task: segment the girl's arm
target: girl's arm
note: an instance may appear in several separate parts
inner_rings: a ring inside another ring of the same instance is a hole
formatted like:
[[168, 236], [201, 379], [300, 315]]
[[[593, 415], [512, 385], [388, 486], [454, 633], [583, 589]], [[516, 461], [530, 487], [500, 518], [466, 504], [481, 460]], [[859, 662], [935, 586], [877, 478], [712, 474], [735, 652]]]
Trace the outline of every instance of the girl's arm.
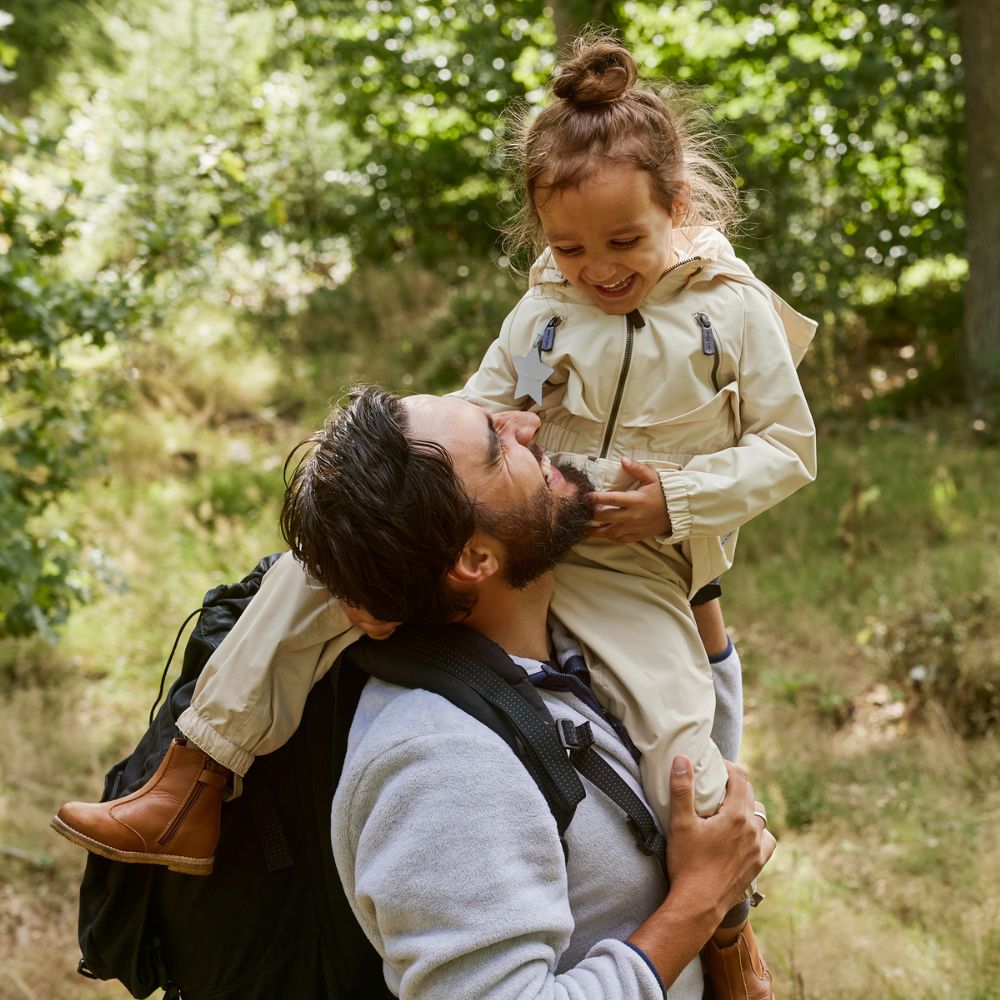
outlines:
[[695, 455], [684, 468], [658, 471], [670, 521], [670, 533], [659, 540], [670, 545], [690, 537], [726, 535], [816, 478], [815, 427], [799, 382], [786, 337], [776, 313], [761, 293], [751, 286], [740, 286], [745, 308], [742, 354], [739, 361], [738, 444], [711, 454]]

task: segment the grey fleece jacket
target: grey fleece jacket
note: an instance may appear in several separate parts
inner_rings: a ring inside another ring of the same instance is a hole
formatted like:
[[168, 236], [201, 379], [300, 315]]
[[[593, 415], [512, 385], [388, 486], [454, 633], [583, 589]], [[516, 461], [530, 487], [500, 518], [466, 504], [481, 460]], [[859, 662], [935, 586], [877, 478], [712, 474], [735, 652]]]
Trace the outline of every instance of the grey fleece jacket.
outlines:
[[[351, 731], [344, 771], [333, 803], [332, 832], [335, 859], [349, 900], [367, 936], [382, 956], [389, 989], [406, 1000], [662, 1000], [664, 991], [652, 967], [623, 940], [661, 903], [667, 890], [657, 861], [639, 851], [619, 809], [584, 778], [587, 794], [567, 832], [569, 857], [564, 859], [554, 820], [532, 778], [501, 739], [438, 695], [370, 680], [364, 690]], [[552, 716], [592, 722], [597, 748], [641, 796], [638, 768], [607, 722], [570, 693], [541, 691]], [[669, 987], [670, 1000], [695, 1000], [702, 996], [703, 980], [697, 957]]]

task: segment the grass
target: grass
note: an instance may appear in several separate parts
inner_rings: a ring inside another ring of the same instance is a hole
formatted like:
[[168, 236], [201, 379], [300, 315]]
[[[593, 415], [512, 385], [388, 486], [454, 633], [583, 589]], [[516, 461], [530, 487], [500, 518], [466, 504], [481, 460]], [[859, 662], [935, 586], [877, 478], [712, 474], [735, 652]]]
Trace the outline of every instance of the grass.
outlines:
[[[1000, 998], [1000, 847], [994, 834], [1000, 814], [1000, 749], [996, 725], [980, 726], [981, 738], [961, 738], [977, 709], [977, 685], [1000, 686], [996, 616], [975, 609], [996, 607], [1000, 594], [1000, 532], [995, 518], [996, 456], [969, 442], [959, 417], [939, 417], [934, 426], [899, 424], [823, 435], [820, 481], [743, 530], [740, 561], [727, 586], [727, 614], [740, 643], [748, 680], [747, 756], [759, 795], [768, 803], [780, 850], [763, 878], [770, 898], [756, 918], [782, 995], [806, 998]], [[916, 650], [962, 667], [948, 677], [949, 688], [913, 685], [899, 661]]]
[[[726, 582], [726, 612], [746, 669], [747, 721], [744, 754], [781, 846], [761, 882], [768, 899], [754, 918], [782, 996], [793, 998], [948, 998], [1000, 1000], [1000, 838], [1000, 742], [991, 719], [969, 730], [965, 723], [986, 692], [1000, 687], [1000, 526], [995, 513], [997, 455], [972, 442], [958, 413], [913, 422], [824, 428], [819, 482], [743, 529], [737, 567]], [[0, 952], [5, 956], [0, 997], [124, 997], [121, 986], [86, 982], [76, 976], [75, 896], [84, 856], [48, 830], [48, 819], [63, 799], [98, 796], [104, 771], [138, 739], [176, 628], [209, 586], [241, 576], [264, 554], [281, 547], [275, 528], [284, 455], [322, 412], [319, 390], [297, 411], [278, 417], [264, 405], [281, 381], [258, 354], [251, 358], [262, 395], [259, 406], [221, 354], [214, 361], [200, 355], [190, 395], [171, 381], [169, 356], [148, 367], [135, 407], [105, 428], [114, 445], [106, 472], [65, 505], [64, 515], [88, 545], [84, 568], [95, 598], [74, 613], [57, 647], [26, 641], [0, 644], [0, 774]], [[918, 688], [911, 681], [907, 658], [920, 656], [931, 671]]]

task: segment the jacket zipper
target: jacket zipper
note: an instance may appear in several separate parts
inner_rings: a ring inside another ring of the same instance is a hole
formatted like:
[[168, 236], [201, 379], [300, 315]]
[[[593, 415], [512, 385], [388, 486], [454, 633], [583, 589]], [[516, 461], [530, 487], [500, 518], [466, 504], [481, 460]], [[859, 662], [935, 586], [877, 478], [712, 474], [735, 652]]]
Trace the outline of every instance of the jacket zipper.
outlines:
[[[626, 317], [627, 326], [625, 355], [599, 458], [606, 458], [611, 444], [629, 370], [634, 341], [635, 329], [645, 327], [645, 321], [637, 309]], [[684, 260], [679, 261], [664, 271], [664, 276], [679, 267], [701, 259], [698, 255]], [[638, 316], [638, 324], [633, 318]]]
[[[660, 277], [664, 276], [676, 269], [692, 262], [702, 260], [702, 256], [696, 255], [679, 261], [678, 261], [666, 269]], [[693, 274], [699, 273], [703, 269], [699, 267]]]
[[613, 436], [623, 397], [625, 385], [629, 372], [633, 348], [636, 325], [633, 317], [638, 316], [640, 320], [639, 327], [644, 326], [645, 322], [636, 309], [626, 317], [626, 340], [624, 357], [612, 406], [599, 458], [606, 458]]

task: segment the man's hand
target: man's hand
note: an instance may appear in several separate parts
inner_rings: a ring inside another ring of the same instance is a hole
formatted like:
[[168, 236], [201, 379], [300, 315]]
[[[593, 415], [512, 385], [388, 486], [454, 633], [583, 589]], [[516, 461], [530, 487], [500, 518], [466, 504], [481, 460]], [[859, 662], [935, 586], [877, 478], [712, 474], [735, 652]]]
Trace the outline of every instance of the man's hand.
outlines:
[[745, 770], [730, 763], [726, 798], [715, 815], [701, 819], [694, 809], [694, 775], [690, 759], [678, 756], [674, 760], [670, 781], [671, 815], [667, 839], [667, 866], [671, 885], [665, 901], [628, 938], [653, 964], [668, 989], [682, 969], [693, 960], [712, 935], [727, 911], [742, 900], [744, 892], [772, 854], [776, 843], [755, 811], [765, 812], [755, 801]]
[[763, 806], [755, 801], [752, 787], [743, 768], [728, 762], [729, 778], [725, 800], [713, 816], [701, 819], [694, 810], [694, 777], [692, 765], [685, 756], [674, 759], [671, 777], [671, 814], [668, 835], [667, 865], [671, 883], [671, 894], [678, 890], [707, 905], [718, 904], [720, 917], [743, 898], [744, 892], [773, 853], [776, 843], [758, 812], [764, 813]]
[[374, 639], [385, 639], [392, 635], [401, 622], [388, 622], [375, 618], [362, 608], [342, 602], [345, 613], [353, 625], [361, 629], [365, 634]]
[[670, 520], [658, 474], [650, 466], [624, 457], [621, 461], [624, 470], [638, 480], [639, 486], [627, 491], [603, 492], [594, 492], [589, 495], [598, 506], [594, 519], [599, 524], [588, 529], [589, 536], [625, 543], [636, 542], [670, 533]]

